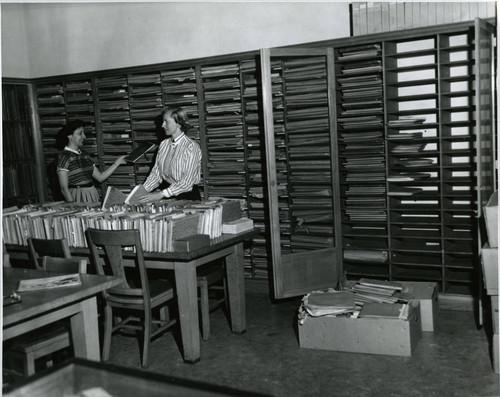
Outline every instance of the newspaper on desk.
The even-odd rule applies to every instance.
[[[47,289],[76,286],[81,285],[81,279],[79,273],[65,275],[48,277],[33,279],[21,280],[17,289],[17,292],[26,292]]]

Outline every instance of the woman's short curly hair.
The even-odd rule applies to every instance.
[[[70,121],[63,127],[62,127],[58,134],[56,139],[57,147],[61,149],[63,149],[68,143],[68,136],[73,134],[75,130],[79,128],[84,127],[84,122],[79,119],[75,119]]]

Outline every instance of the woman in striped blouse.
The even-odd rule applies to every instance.
[[[84,131],[84,121],[76,119],[69,122],[60,132],[58,136],[59,145],[66,145],[63,151],[59,154],[57,162],[57,175],[62,195],[67,202],[80,202],[91,203],[100,201],[100,197],[98,192],[94,185],[94,179],[100,183],[107,179],[120,165],[126,163],[125,159],[126,155],[120,157],[109,167],[105,170],[101,172],[91,158],[84,152],[80,149],[83,145],[86,137]]]
[[[144,188],[150,193],[142,197],[140,201],[145,202],[157,201],[163,198],[169,198],[174,197],[178,199],[200,200],[200,194],[196,184],[200,182],[201,168],[201,150],[199,144],[193,140],[187,137],[186,133],[190,127],[187,115],[182,108],[167,108],[162,111],[163,122],[162,126],[167,136],[160,144],[155,164],[152,169],[150,174],[144,183]],[[161,182],[166,182],[165,188],[157,192],[151,192],[163,183]]]

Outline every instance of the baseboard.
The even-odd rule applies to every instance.
[[[475,311],[476,300],[472,296],[466,295],[444,294],[439,294],[439,305],[440,309],[450,310],[465,311]]]

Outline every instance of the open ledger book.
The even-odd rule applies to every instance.
[[[105,197],[103,201],[102,208],[104,210],[118,204],[137,204],[142,197],[148,193],[142,184],[138,184],[140,185],[135,186],[133,190],[127,195],[115,187],[113,186],[108,186]]]
[[[142,143],[133,150],[125,159],[127,162],[134,163],[138,161],[141,157],[145,155],[146,153],[151,152],[156,149],[157,145],[155,143],[149,142],[144,142],[146,143]]]

